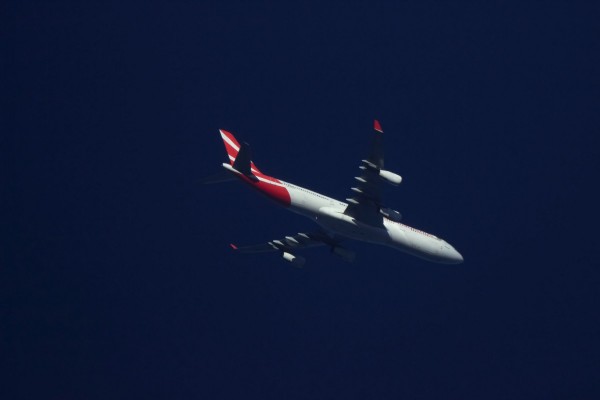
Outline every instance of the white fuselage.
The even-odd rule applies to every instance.
[[[360,222],[343,213],[348,204],[281,180],[281,184],[286,188],[290,196],[290,203],[289,207],[292,211],[312,219],[326,231],[331,234],[351,239],[388,246],[427,260],[440,263],[455,264],[463,262],[462,256],[447,242],[435,236],[387,218],[383,217],[383,227],[377,227]]]

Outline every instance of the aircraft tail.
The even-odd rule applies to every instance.
[[[291,202],[290,194],[283,182],[273,177],[266,175],[260,171],[252,161],[251,149],[247,143],[240,143],[231,133],[224,130],[220,130],[220,134],[223,140],[226,151],[230,162],[221,164],[229,174],[233,173],[233,176],[238,177],[264,194],[285,206],[289,206]],[[223,176],[210,179],[213,182],[221,180]]]
[[[261,173],[260,171],[251,160],[250,148],[247,143],[240,144],[230,132],[223,130],[219,130],[225,146],[226,151],[229,157],[230,165],[239,171],[245,174],[257,173]]]

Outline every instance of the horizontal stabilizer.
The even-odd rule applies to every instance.
[[[249,145],[244,142],[240,146],[238,154],[233,163],[232,167],[247,177],[253,180],[257,181],[258,179],[254,174],[252,170],[251,161],[251,150]]]
[[[251,150],[249,145],[245,142],[240,145],[240,148],[236,158],[233,164],[232,167],[245,175],[251,174],[250,162],[251,160]]]

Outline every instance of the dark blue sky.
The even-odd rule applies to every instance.
[[[117,398],[480,398],[501,399],[596,398],[600,396],[600,277],[597,240],[600,8],[591,2],[568,4],[485,2],[466,5],[425,4],[325,5],[229,4],[118,2],[114,3],[16,2],[3,7],[2,150],[4,237],[0,255],[2,398],[96,399]],[[386,166],[405,177],[400,188],[386,188],[385,200],[403,213],[406,223],[448,239],[467,260],[460,266],[437,266],[389,249],[356,243],[357,262],[349,265],[321,249],[304,252],[309,262],[304,270],[293,269],[276,255],[242,257],[229,252],[228,243],[255,243],[314,228],[311,222],[281,209],[240,184],[201,187],[196,180],[218,171],[226,156],[217,128],[225,128],[252,145],[255,162],[264,172],[340,199],[347,197],[360,160],[367,154],[373,118],[380,119],[386,134]]]

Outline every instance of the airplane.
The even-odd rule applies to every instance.
[[[334,254],[349,262],[354,261],[356,255],[354,251],[341,246],[341,242],[349,239],[387,246],[431,262],[447,264],[458,264],[463,262],[463,257],[453,246],[436,236],[401,223],[401,213],[383,205],[381,195],[383,182],[396,186],[402,182],[402,176],[384,169],[383,132],[379,120],[374,120],[375,132],[368,157],[362,160],[359,167],[361,172],[355,179],[357,184],[351,188],[352,195],[343,202],[262,173],[252,160],[250,145],[238,142],[233,134],[223,129],[219,130],[230,162],[221,164],[226,171],[204,180],[204,183],[216,183],[238,179],[250,186],[291,211],[311,219],[320,226],[315,232],[298,233],[257,245],[243,246],[230,245],[232,249],[240,253],[279,252],[283,258],[294,266],[302,267],[307,260],[298,254],[298,250],[321,246],[328,246]]]

